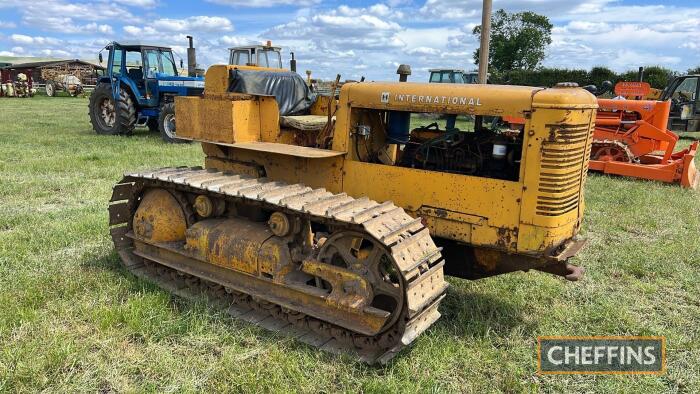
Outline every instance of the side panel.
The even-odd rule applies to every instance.
[[[260,141],[261,127],[260,106],[258,100],[228,100],[193,97],[176,97],[176,116],[178,124],[178,134],[185,138],[225,143]]]
[[[352,161],[346,161],[344,168],[343,191],[353,196],[365,196],[378,201],[391,201],[407,210],[413,215],[425,217],[432,234],[442,237],[475,244],[494,245],[498,243],[500,228],[516,228],[519,222],[521,189],[521,183],[477,177]],[[514,240],[501,245],[510,249],[516,244]]]
[[[291,184],[296,183],[301,183],[314,188],[324,188],[334,193],[341,193],[341,184],[343,156],[311,159],[257,151],[224,147],[218,152],[207,143],[205,167],[240,172],[242,163],[246,163],[261,167],[266,177]]]

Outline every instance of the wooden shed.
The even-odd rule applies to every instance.
[[[96,81],[98,70],[105,70],[102,66],[81,60],[77,59],[69,59],[65,60],[56,60],[18,63],[0,68],[0,82],[4,83],[15,80],[18,74],[22,73],[26,74],[29,80],[30,87],[39,87],[33,85],[44,85],[47,79],[51,79],[54,75],[65,74],[74,75],[80,79],[83,84],[87,86],[94,85]]]

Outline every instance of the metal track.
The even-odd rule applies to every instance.
[[[145,172],[128,174],[114,187],[109,209],[112,238],[125,266],[136,275],[157,283],[162,287],[180,296],[191,297],[200,293],[204,288],[209,296],[229,306],[228,311],[231,315],[271,330],[283,333],[326,351],[351,354],[366,363],[386,362],[423,332],[440,317],[438,306],[447,288],[440,251],[419,219],[413,218],[390,202],[380,203],[364,198],[356,199],[345,194],[334,194],[323,189],[315,189],[299,184],[292,185],[267,179],[198,168],[177,167]],[[144,188],[159,187],[189,193],[204,194],[235,201],[259,204],[264,209],[284,212],[339,229],[359,231],[369,235],[386,247],[402,277],[406,294],[402,314],[398,321],[388,329],[373,337],[364,336],[333,324],[243,293],[217,282],[217,277],[204,274],[204,270],[184,270],[168,261],[162,261],[135,251],[131,222]],[[191,210],[186,215],[193,217]]]
[[[591,160],[595,160],[600,161],[594,157],[598,152],[600,150],[607,147],[613,147],[618,149],[625,154],[625,160],[620,162],[636,163],[640,160],[634,156],[630,150],[627,144],[621,141],[615,140],[592,140],[592,147]]]

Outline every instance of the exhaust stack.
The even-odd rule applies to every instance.
[[[188,77],[196,77],[196,51],[193,45],[193,36],[187,36],[188,42],[187,54],[188,68]]]
[[[292,72],[296,72],[297,70],[297,65],[295,57],[294,52],[290,52],[291,57],[290,64],[290,69]]]

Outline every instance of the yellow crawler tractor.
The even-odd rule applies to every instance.
[[[128,174],[114,188],[109,212],[112,237],[125,266],[131,271],[181,295],[204,291],[224,302],[232,314],[326,350],[349,352],[368,362],[388,360],[439,318],[438,306],[448,287],[442,272],[471,280],[514,271],[534,269],[577,279],[582,271],[566,261],[583,245],[576,237],[583,216],[583,195],[597,99],[585,90],[564,85],[549,89],[510,86],[410,83],[345,83],[338,97],[314,97],[296,72],[216,64],[207,70],[204,96],[176,98],[177,137],[201,142],[205,156],[204,167],[165,168]],[[485,117],[525,117],[524,132],[486,124]]]

